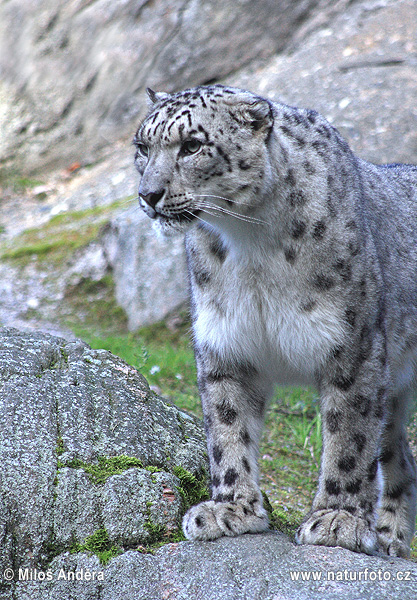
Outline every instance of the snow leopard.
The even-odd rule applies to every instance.
[[[189,280],[192,332],[210,467],[211,499],[190,508],[183,518],[184,535],[191,541],[268,531],[268,518],[259,485],[258,452],[266,408],[277,383],[314,385],[318,390],[322,420],[322,452],[318,486],[311,508],[295,534],[296,543],[339,546],[358,552],[409,557],[416,515],[416,466],[408,443],[406,427],[412,397],[417,339],[417,166],[402,164],[375,165],[358,157],[337,130],[315,110],[292,107],[241,89],[215,84],[173,93],[148,91],[149,111],[134,136],[135,163],[141,177],[138,192],[140,206],[162,235],[184,233]]]

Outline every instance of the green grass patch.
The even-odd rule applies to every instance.
[[[110,274],[97,281],[89,279],[83,279],[76,285],[67,287],[65,295],[65,308],[66,314],[62,314],[63,323],[79,337],[86,340],[93,340],[96,335],[104,331],[108,334],[113,341],[106,345],[114,347],[113,353],[117,355],[122,349],[123,341],[129,337],[127,333],[127,317],[125,311],[117,304],[115,296],[115,284]],[[103,342],[100,347],[106,349],[105,338],[100,338]],[[117,346],[117,339],[120,340]]]
[[[110,215],[117,209],[129,201],[130,197],[115,202],[109,205],[96,207],[79,211],[67,212],[53,216],[47,223],[40,227],[28,229],[11,241],[7,241],[0,246],[0,258],[24,266],[35,257],[39,262],[48,261],[48,263],[57,264],[61,263],[77,250],[87,245],[98,237],[100,231],[108,221]]]
[[[81,329],[73,329],[77,335],[83,339],[94,349],[105,349],[115,354],[140,371],[145,377],[151,386],[173,402],[181,409],[192,413],[197,416],[202,417],[202,412],[196,382],[196,371],[194,355],[189,336],[189,324],[186,313],[179,315],[175,327],[168,327],[165,323],[161,323],[140,329],[137,333],[98,336]]]

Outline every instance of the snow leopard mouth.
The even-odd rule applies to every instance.
[[[158,219],[161,223],[172,224],[177,223],[186,224],[187,222],[191,222],[198,218],[198,213],[202,212],[199,210],[190,211],[192,210],[185,210],[180,212],[168,215],[158,211],[155,211],[155,215],[150,218]]]

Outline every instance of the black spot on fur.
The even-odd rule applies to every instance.
[[[346,484],[345,489],[347,493],[352,494],[356,494],[360,491],[362,482],[363,481],[359,478],[356,479]]]
[[[317,305],[317,301],[315,300],[309,299],[300,305],[300,309],[303,311],[307,312],[311,312]]]
[[[378,461],[376,457],[370,464],[368,468],[367,475],[369,481],[373,481],[375,478],[377,473],[378,465]]]
[[[384,464],[388,464],[393,458],[394,457],[394,453],[393,449],[386,448],[382,450],[381,451],[378,458],[380,462]]]
[[[285,258],[288,263],[292,264],[295,262],[296,256],[296,252],[294,248],[290,247],[286,248],[284,248],[284,254]]]
[[[306,223],[303,221],[299,220],[295,220],[292,222],[291,229],[291,235],[294,239],[298,239],[302,237],[304,235],[306,228]]]
[[[353,515],[354,514],[356,513],[356,507],[351,505],[343,505],[342,508],[342,510],[344,510],[348,512]]]
[[[232,486],[236,481],[238,479],[238,475],[237,471],[233,468],[229,468],[226,472],[224,478],[224,484],[228,486]]]
[[[332,479],[326,479],[325,483],[325,487],[326,491],[329,495],[339,495],[341,491],[341,489],[340,482],[336,480]]]
[[[223,455],[223,451],[221,447],[218,445],[214,445],[213,448],[213,459],[216,464],[219,465],[221,461]]]
[[[322,519],[318,519],[311,525],[310,530],[310,531],[314,531],[322,522]]]
[[[288,203],[293,207],[300,207],[307,203],[307,198],[303,192],[304,191],[298,190],[297,190],[290,192],[290,193],[288,197]]]
[[[326,427],[329,433],[333,434],[339,431],[340,427],[341,413],[334,409],[330,409],[326,414],[325,421]]]
[[[339,389],[343,391],[347,391],[351,388],[355,381],[355,373],[345,374],[341,371],[332,379],[332,384]]]
[[[289,168],[287,174],[285,178],[285,180],[289,186],[294,187],[296,186],[296,181],[295,172],[293,168]]]
[[[316,275],[313,280],[313,286],[322,291],[326,291],[330,289],[334,286],[335,283],[333,278],[325,274],[321,273]]]
[[[249,473],[251,472],[251,468],[248,461],[246,457],[243,457],[242,459],[242,463],[247,473]]]
[[[211,278],[210,274],[206,271],[200,271],[196,269],[194,271],[194,277],[196,282],[198,286],[203,287],[209,282]]]
[[[353,441],[356,445],[356,446],[358,453],[361,453],[366,444],[366,436],[360,432],[356,432],[353,436]]]
[[[313,228],[312,235],[314,239],[319,240],[323,238],[327,227],[324,221],[323,220],[319,220],[313,224]]]
[[[368,513],[372,513],[374,510],[374,506],[372,502],[368,500],[364,499],[361,499],[359,505],[361,509]]]
[[[312,124],[315,124],[318,114],[316,111],[312,110],[309,109],[307,112],[307,117],[308,121]]]
[[[356,319],[357,314],[355,310],[350,308],[347,308],[345,312],[345,317],[348,324],[352,327],[354,327]]]
[[[346,261],[342,259],[338,259],[333,265],[334,269],[340,274],[341,278],[345,281],[349,281],[351,278],[352,272],[352,268],[350,264]]]
[[[211,478],[211,482],[214,488],[215,487],[219,487],[221,483],[220,480],[221,479],[217,476],[215,475]]]
[[[205,520],[201,517],[196,517],[195,519],[195,523],[198,528],[200,528],[204,526],[205,522]]]
[[[239,438],[242,443],[246,446],[249,446],[251,443],[251,439],[250,435],[246,429],[242,429],[239,434]]]
[[[314,140],[311,145],[314,149],[322,158],[326,158],[329,154],[328,146],[327,142],[320,140]]]
[[[224,160],[227,163],[229,172],[232,172],[233,169],[232,168],[231,162],[229,157],[224,151],[221,146],[217,145],[216,148],[216,149],[218,153]]]
[[[361,394],[355,394],[352,399],[351,403],[354,409],[359,412],[361,416],[366,417],[369,413],[371,405],[371,401],[370,398],[365,396]]]
[[[227,529],[232,532],[233,530],[228,519],[224,518],[223,521]]]
[[[226,249],[219,238],[215,239],[213,239],[210,244],[210,250],[213,255],[217,257],[219,261],[223,263],[225,259],[227,254],[227,250]]]
[[[240,159],[242,160],[239,160],[238,165],[241,170],[248,170],[252,168],[252,165],[248,164],[244,159]]]
[[[343,458],[338,461],[338,467],[341,471],[346,472],[346,473],[351,471],[355,468],[356,464],[356,460],[354,456],[351,455]]]
[[[378,526],[377,528],[376,526],[376,531],[380,533],[391,533],[391,528],[388,526]]]
[[[360,247],[359,243],[355,240],[356,241],[350,241],[348,244],[348,248],[351,255],[353,257],[357,256],[360,252]]]
[[[220,422],[226,425],[232,425],[235,421],[237,417],[237,412],[230,404],[227,399],[223,399],[220,403],[216,404],[216,409]]]

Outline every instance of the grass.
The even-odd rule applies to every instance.
[[[48,264],[61,264],[78,249],[97,239],[99,232],[106,223],[113,211],[128,202],[130,198],[125,198],[109,205],[96,207],[79,211],[68,212],[56,215],[45,224],[40,227],[28,229],[16,238],[0,245],[0,259],[11,261],[22,266],[26,265],[35,257],[38,262],[48,261]]]

